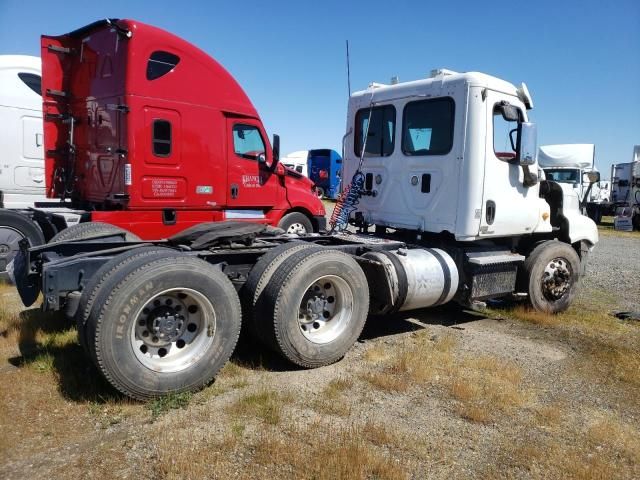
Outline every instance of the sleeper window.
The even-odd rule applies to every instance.
[[[152,146],[154,155],[160,157],[168,157],[171,153],[171,125],[170,121],[157,119],[153,121],[153,131]]]
[[[410,102],[406,105],[404,110],[402,144],[403,154],[412,156],[431,155],[445,155],[451,150],[453,142],[454,120],[454,101],[449,97]]]
[[[41,96],[41,77],[38,75],[30,73],[21,72],[17,75],[23,83],[27,85],[30,89],[36,93]]]
[[[265,153],[265,145],[259,130],[256,126],[249,125],[237,124],[233,126],[233,132],[234,150],[236,154],[244,158],[253,159],[257,159],[258,155]]]
[[[363,145],[366,145],[365,150],[365,156],[388,156],[392,154],[394,149],[396,113],[395,107],[390,105],[371,108],[365,108],[358,111],[356,115],[356,127],[354,147],[354,151],[357,156],[361,156]]]
[[[148,80],[154,80],[163,76],[173,70],[180,61],[178,56],[168,52],[162,51],[154,51],[151,55],[147,63],[147,67],[146,76]]]

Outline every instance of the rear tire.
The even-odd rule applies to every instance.
[[[132,264],[134,268],[144,263],[150,262],[158,258],[163,258],[169,255],[175,255],[177,251],[167,248],[152,246],[142,246],[122,253],[116,256],[100,267],[89,279],[83,288],[77,310],[74,317],[76,322],[79,342],[88,355],[96,362],[92,352],[88,345],[86,326],[93,309],[93,305],[102,305],[119,279],[113,280],[114,273]]]
[[[9,210],[0,210],[0,279],[8,278],[6,271],[7,264],[12,261],[19,250],[19,242],[24,238],[28,239],[30,246],[37,246],[45,243],[44,235],[38,226],[30,218],[23,214]]]
[[[524,263],[524,279],[529,297],[529,302],[534,309],[542,312],[555,314],[566,310],[572,302],[577,292],[580,273],[580,260],[577,253],[570,245],[556,240],[544,242],[535,247]]]
[[[59,232],[48,242],[50,243],[62,241],[69,241],[84,240],[108,234],[112,234],[125,233],[125,241],[131,241],[133,242],[142,240],[138,236],[124,229],[110,224],[98,222],[88,222],[76,224]]]
[[[173,392],[194,391],[209,384],[232,354],[240,332],[241,312],[239,300],[233,285],[222,271],[197,258],[174,254],[148,262],[142,258],[113,272],[114,288],[110,289],[106,300],[88,317],[87,330],[98,368],[112,385],[124,394],[137,399],[146,400]]]
[[[271,249],[260,258],[251,270],[245,283],[242,287],[241,296],[243,308],[243,323],[246,327],[249,334],[257,340],[263,342],[265,341],[265,333],[263,330],[265,322],[261,314],[264,311],[258,306],[264,303],[263,292],[268,283],[279,266],[290,256],[301,250],[317,249],[317,245],[304,242],[292,242],[280,245]]]
[[[288,257],[276,271],[264,292],[266,312],[271,316],[268,324],[270,328],[269,339],[279,353],[296,365],[309,368],[331,364],[341,359],[357,340],[366,322],[369,303],[369,291],[367,281],[363,271],[353,258],[340,251],[321,249],[313,252],[300,251]]]
[[[305,215],[299,212],[292,212],[283,216],[281,220],[279,221],[277,226],[285,231],[285,233],[291,233],[301,235],[305,235],[313,232],[313,226],[310,219]]]

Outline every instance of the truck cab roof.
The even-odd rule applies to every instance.
[[[442,90],[446,90],[450,87],[458,87],[463,84],[469,87],[476,86],[487,88],[518,97],[522,95],[522,88],[518,88],[511,83],[493,76],[478,72],[468,72],[460,73],[442,69],[432,71],[431,77],[412,81],[390,84],[371,83],[367,89],[355,92],[351,96],[352,100],[359,104],[359,99],[370,101],[372,93],[376,102],[383,102],[403,97],[422,96],[429,95],[428,91],[433,90],[435,95],[439,95]]]

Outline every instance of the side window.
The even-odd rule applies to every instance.
[[[453,143],[455,103],[451,97],[441,98],[410,102],[404,107],[403,122],[402,149],[404,154],[412,156],[439,155],[447,154],[451,150]]]
[[[163,76],[173,70],[180,61],[180,59],[177,55],[163,51],[154,51],[148,59],[146,75],[147,80],[154,80]]]
[[[517,121],[508,121],[503,117],[500,104],[495,104],[493,111],[493,144],[494,152],[497,158],[504,161],[514,160],[516,155],[514,145],[511,144],[511,138],[510,133],[513,129],[517,129]],[[522,113],[518,108],[518,114],[521,119],[523,118]],[[513,138],[515,142],[516,136],[514,132]]]
[[[160,157],[169,157],[171,153],[171,141],[172,133],[171,124],[168,120],[156,119],[153,121],[152,134],[152,150],[154,155]]]
[[[253,159],[257,159],[258,155],[265,153],[265,145],[259,130],[256,126],[240,124],[233,125],[233,132],[234,150],[236,154],[244,158]]]
[[[21,72],[17,75],[23,83],[27,85],[30,89],[40,96],[42,95],[41,90],[41,76],[35,74],[29,73]]]
[[[392,154],[394,149],[395,135],[396,113],[395,107],[390,105],[371,108],[365,108],[358,111],[356,115],[356,127],[354,147],[355,154],[359,157],[362,153],[363,144],[366,146],[365,156],[388,156]],[[368,136],[365,143],[365,134]]]

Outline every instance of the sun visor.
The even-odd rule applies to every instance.
[[[587,168],[593,166],[595,150],[595,144],[560,144],[558,145],[547,145],[539,147],[538,158],[539,165],[543,168],[554,167]]]

